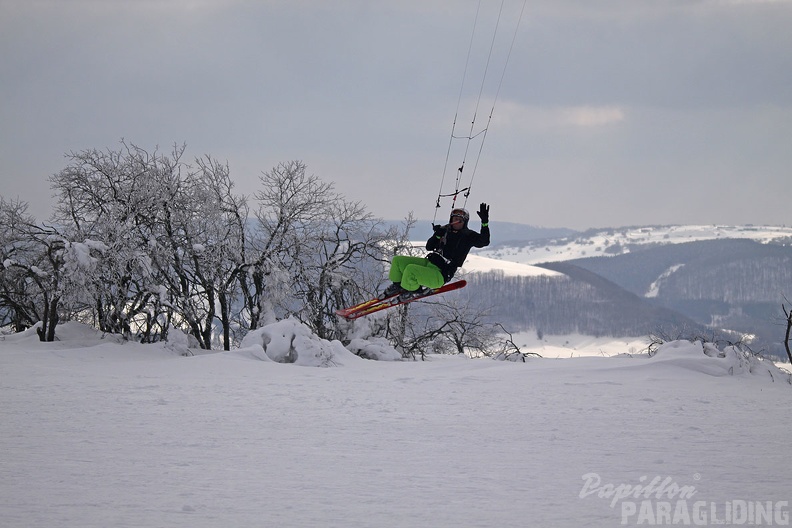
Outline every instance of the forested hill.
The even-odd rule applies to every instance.
[[[566,280],[503,277],[497,285],[488,278],[481,279],[489,291],[476,294],[495,303],[497,295],[502,295],[502,302],[495,304],[494,312],[505,321],[554,333],[566,331],[617,336],[638,335],[661,328],[706,329],[708,333],[750,338],[758,349],[779,355],[783,336],[779,329],[780,305],[792,296],[792,247],[787,228],[707,228],[692,226],[626,228],[622,230],[594,231],[568,238],[529,242],[519,246],[500,245],[476,253],[492,258],[534,265],[564,273]]]
[[[586,258],[567,261],[608,279],[630,291],[639,295],[655,297],[678,297],[694,299],[718,299],[726,301],[753,302],[777,301],[781,292],[792,288],[792,247],[761,243],[745,239],[725,239],[656,246],[608,258]]]
[[[541,333],[561,335],[575,333],[598,336],[642,336],[661,331],[670,333],[681,328],[697,331],[705,331],[704,326],[681,314],[661,306],[656,306],[595,273],[569,263],[558,262],[544,264],[540,266],[561,273],[562,275],[515,276],[496,271],[466,275],[468,282],[467,294],[489,313],[491,317],[509,328],[517,330],[532,328]]]

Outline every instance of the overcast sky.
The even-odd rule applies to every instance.
[[[302,160],[312,174],[334,183],[337,191],[383,218],[400,219],[412,210],[417,218],[432,219],[441,181],[452,187],[467,141],[451,139],[452,123],[459,107],[456,134],[466,136],[481,92],[474,134],[484,129],[494,101],[494,113],[483,146],[473,141],[465,159],[464,185],[476,167],[468,209],[489,201],[493,219],[550,227],[586,228],[649,224],[792,224],[792,0],[528,0],[499,93],[498,86],[523,0],[506,0],[486,77],[484,67],[501,1],[495,0],[479,0],[49,0],[0,0],[0,196],[25,200],[35,216],[44,221],[52,205],[48,177],[66,167],[65,153],[87,149],[118,149],[122,138],[150,151],[186,143],[189,158],[209,155],[228,162],[238,193],[254,194],[261,174],[283,161]],[[445,199],[439,216],[446,217],[451,202]],[[473,51],[463,84],[469,45]]]

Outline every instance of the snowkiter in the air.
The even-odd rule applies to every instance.
[[[482,248],[490,244],[489,216],[489,206],[482,202],[477,213],[481,220],[481,232],[479,233],[468,228],[470,216],[467,210],[461,208],[453,209],[450,215],[450,222],[446,225],[433,225],[434,232],[427,242],[425,248],[431,252],[425,257],[418,257],[399,255],[393,257],[389,274],[392,284],[386,288],[380,297],[384,298],[398,294],[405,299],[421,295],[432,289],[439,288],[453,277],[458,268],[462,266],[469,252],[472,247]]]

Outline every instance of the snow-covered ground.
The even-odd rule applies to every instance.
[[[511,340],[524,352],[538,353],[541,357],[548,359],[590,357],[609,357],[624,354],[646,354],[651,341],[646,337],[626,337],[622,338],[589,336],[580,334],[568,335],[543,335],[539,337],[534,330],[514,333]]]
[[[678,226],[655,226],[627,227],[590,231],[564,239],[527,242],[521,245],[498,246],[475,251],[480,256],[526,264],[577,259],[587,257],[594,257],[618,254],[624,251],[624,246],[631,244],[664,244],[681,243],[716,239],[739,238],[749,239],[764,243],[780,240],[789,241],[792,237],[792,227],[778,226],[749,226],[682,225]]]
[[[252,337],[241,350],[183,357],[181,346],[124,344],[71,323],[60,328],[60,342],[45,344],[28,334],[0,339],[0,526],[7,528],[52,527],[378,527],[610,527],[622,525],[789,525],[789,415],[792,387],[776,367],[731,356],[707,355],[700,344],[671,342],[650,359],[622,343],[624,355],[530,360],[516,363],[437,355],[424,362],[362,360],[336,344],[320,343],[302,335],[296,323],[288,322]],[[306,367],[270,361],[284,355],[284,349],[329,368]]]

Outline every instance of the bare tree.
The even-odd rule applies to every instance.
[[[0,246],[0,305],[4,322],[12,324],[18,332],[31,327],[40,322],[42,325],[38,330],[41,340],[54,339],[54,329],[57,324],[59,295],[52,292],[52,286],[58,287],[60,273],[53,273],[61,263],[58,257],[58,249],[63,247],[59,239],[48,239],[50,233],[36,225],[34,218],[27,214],[27,204],[19,201],[7,201],[0,196],[0,234],[2,242]]]
[[[28,283],[22,268],[14,267],[15,262],[19,261],[20,253],[25,251],[26,242],[22,234],[24,229],[28,226],[34,224],[35,220],[27,214],[27,204],[17,200],[8,201],[0,195],[0,326],[12,325],[15,331],[22,331],[32,326],[37,320],[28,303]]]
[[[96,248],[100,242],[104,248],[90,277],[83,277],[82,295],[90,298],[91,310],[101,331],[131,335],[134,319],[140,316],[147,317],[151,315],[151,303],[156,294],[152,289],[153,284],[149,245],[153,235],[152,218],[156,218],[154,207],[157,202],[153,195],[157,188],[156,168],[161,158],[156,152],[152,155],[141,149],[122,141],[122,148],[116,151],[87,150],[70,153],[68,166],[51,177],[50,181],[59,198],[53,217],[69,241],[91,241]]]
[[[504,349],[500,326],[491,322],[486,311],[479,308],[468,299],[452,295],[447,298],[440,296],[405,305],[393,315],[394,322],[390,328],[403,330],[404,339],[400,339],[400,332],[392,332],[391,338],[397,348],[403,351],[404,357],[415,358],[419,356],[423,359],[427,352],[437,353],[468,354],[474,357],[481,356],[494,356]]]
[[[335,191],[333,185],[306,173],[306,167],[301,161],[280,164],[261,177],[262,189],[256,195],[259,205],[256,215],[259,225],[256,238],[251,237],[251,249],[248,254],[248,273],[242,275],[242,288],[252,330],[273,317],[295,315],[319,336],[328,339],[343,338],[343,329],[339,328],[334,312],[338,308],[373,293],[382,280],[382,263],[386,258],[384,244],[394,234],[385,230],[360,203],[350,201]]]
[[[539,354],[534,352],[523,352],[519,346],[514,341],[513,335],[504,326],[497,322],[495,326],[508,337],[499,341],[500,347],[493,352],[492,357],[495,359],[507,361],[520,361],[525,362],[528,357],[543,357]]]
[[[260,176],[261,190],[255,195],[258,205],[255,215],[258,221],[257,231],[250,241],[249,258],[245,265],[246,273],[240,276],[242,292],[245,300],[249,328],[252,330],[276,318],[276,309],[280,307],[287,313],[293,295],[291,288],[291,269],[302,255],[303,240],[311,236],[312,227],[319,224],[323,211],[329,204],[328,194],[332,187],[316,177],[306,175],[304,163],[297,161],[282,163]]]
[[[223,345],[225,350],[229,350],[233,341],[238,341],[241,337],[232,335],[234,329],[244,330],[241,326],[235,324],[235,316],[244,309],[244,304],[239,301],[241,295],[240,278],[243,274],[247,264],[248,238],[248,222],[249,208],[245,197],[233,194],[233,183],[229,176],[229,167],[207,157],[198,162],[205,185],[217,207],[214,212],[214,237],[217,242],[211,248],[217,280],[215,284],[220,311],[219,317],[223,332]]]
[[[222,334],[222,345],[225,350],[230,350],[232,343],[232,312],[235,300],[239,296],[238,277],[244,265],[244,257],[247,214],[247,204],[244,198],[233,194],[233,184],[229,175],[228,166],[208,157],[197,161],[198,170],[188,172],[189,192],[185,192],[186,202],[181,205],[179,230],[184,238],[179,250],[183,252],[181,272],[185,274],[191,287],[190,300],[185,303],[193,315],[191,325],[194,334],[208,350],[212,344],[215,322],[219,322]]]
[[[6,202],[0,198],[0,227],[4,232],[4,241],[1,249],[2,267],[0,271],[0,305],[17,330],[21,330],[39,324],[37,332],[41,341],[53,341],[62,310],[75,310],[81,299],[79,294],[84,275],[96,262],[96,244],[73,244],[54,227],[35,225],[33,219],[25,214],[26,204]]]
[[[212,349],[218,323],[220,328],[222,347],[227,350],[232,346],[233,305],[238,293],[238,278],[245,263],[247,206],[245,198],[234,194],[227,164],[220,163],[208,156],[195,162],[195,167],[180,161],[182,150],[175,150],[172,158],[162,157],[152,169],[157,178],[152,184],[156,192],[156,206],[150,222],[151,238],[148,245],[157,279],[165,287],[163,303],[174,310],[174,324],[186,326],[204,349]]]
[[[211,349],[219,321],[224,349],[230,348],[233,303],[238,294],[237,276],[244,262],[247,209],[245,199],[235,195],[227,166],[207,156],[190,165],[182,160],[187,146],[174,146],[170,154],[151,153],[122,141],[122,149],[104,151],[88,150],[70,155],[70,165],[50,179],[61,200],[54,218],[64,229],[68,239],[101,241],[108,250],[102,256],[92,281],[86,281],[85,292],[92,297],[92,305],[100,328],[105,331],[130,335],[133,329],[146,341],[165,335],[171,323],[187,327],[203,348]]]
[[[788,310],[785,305],[782,304],[782,309],[786,318],[786,327],[784,343],[785,347],[790,363],[792,364],[792,353],[790,350],[790,337],[792,333],[792,310]]]

